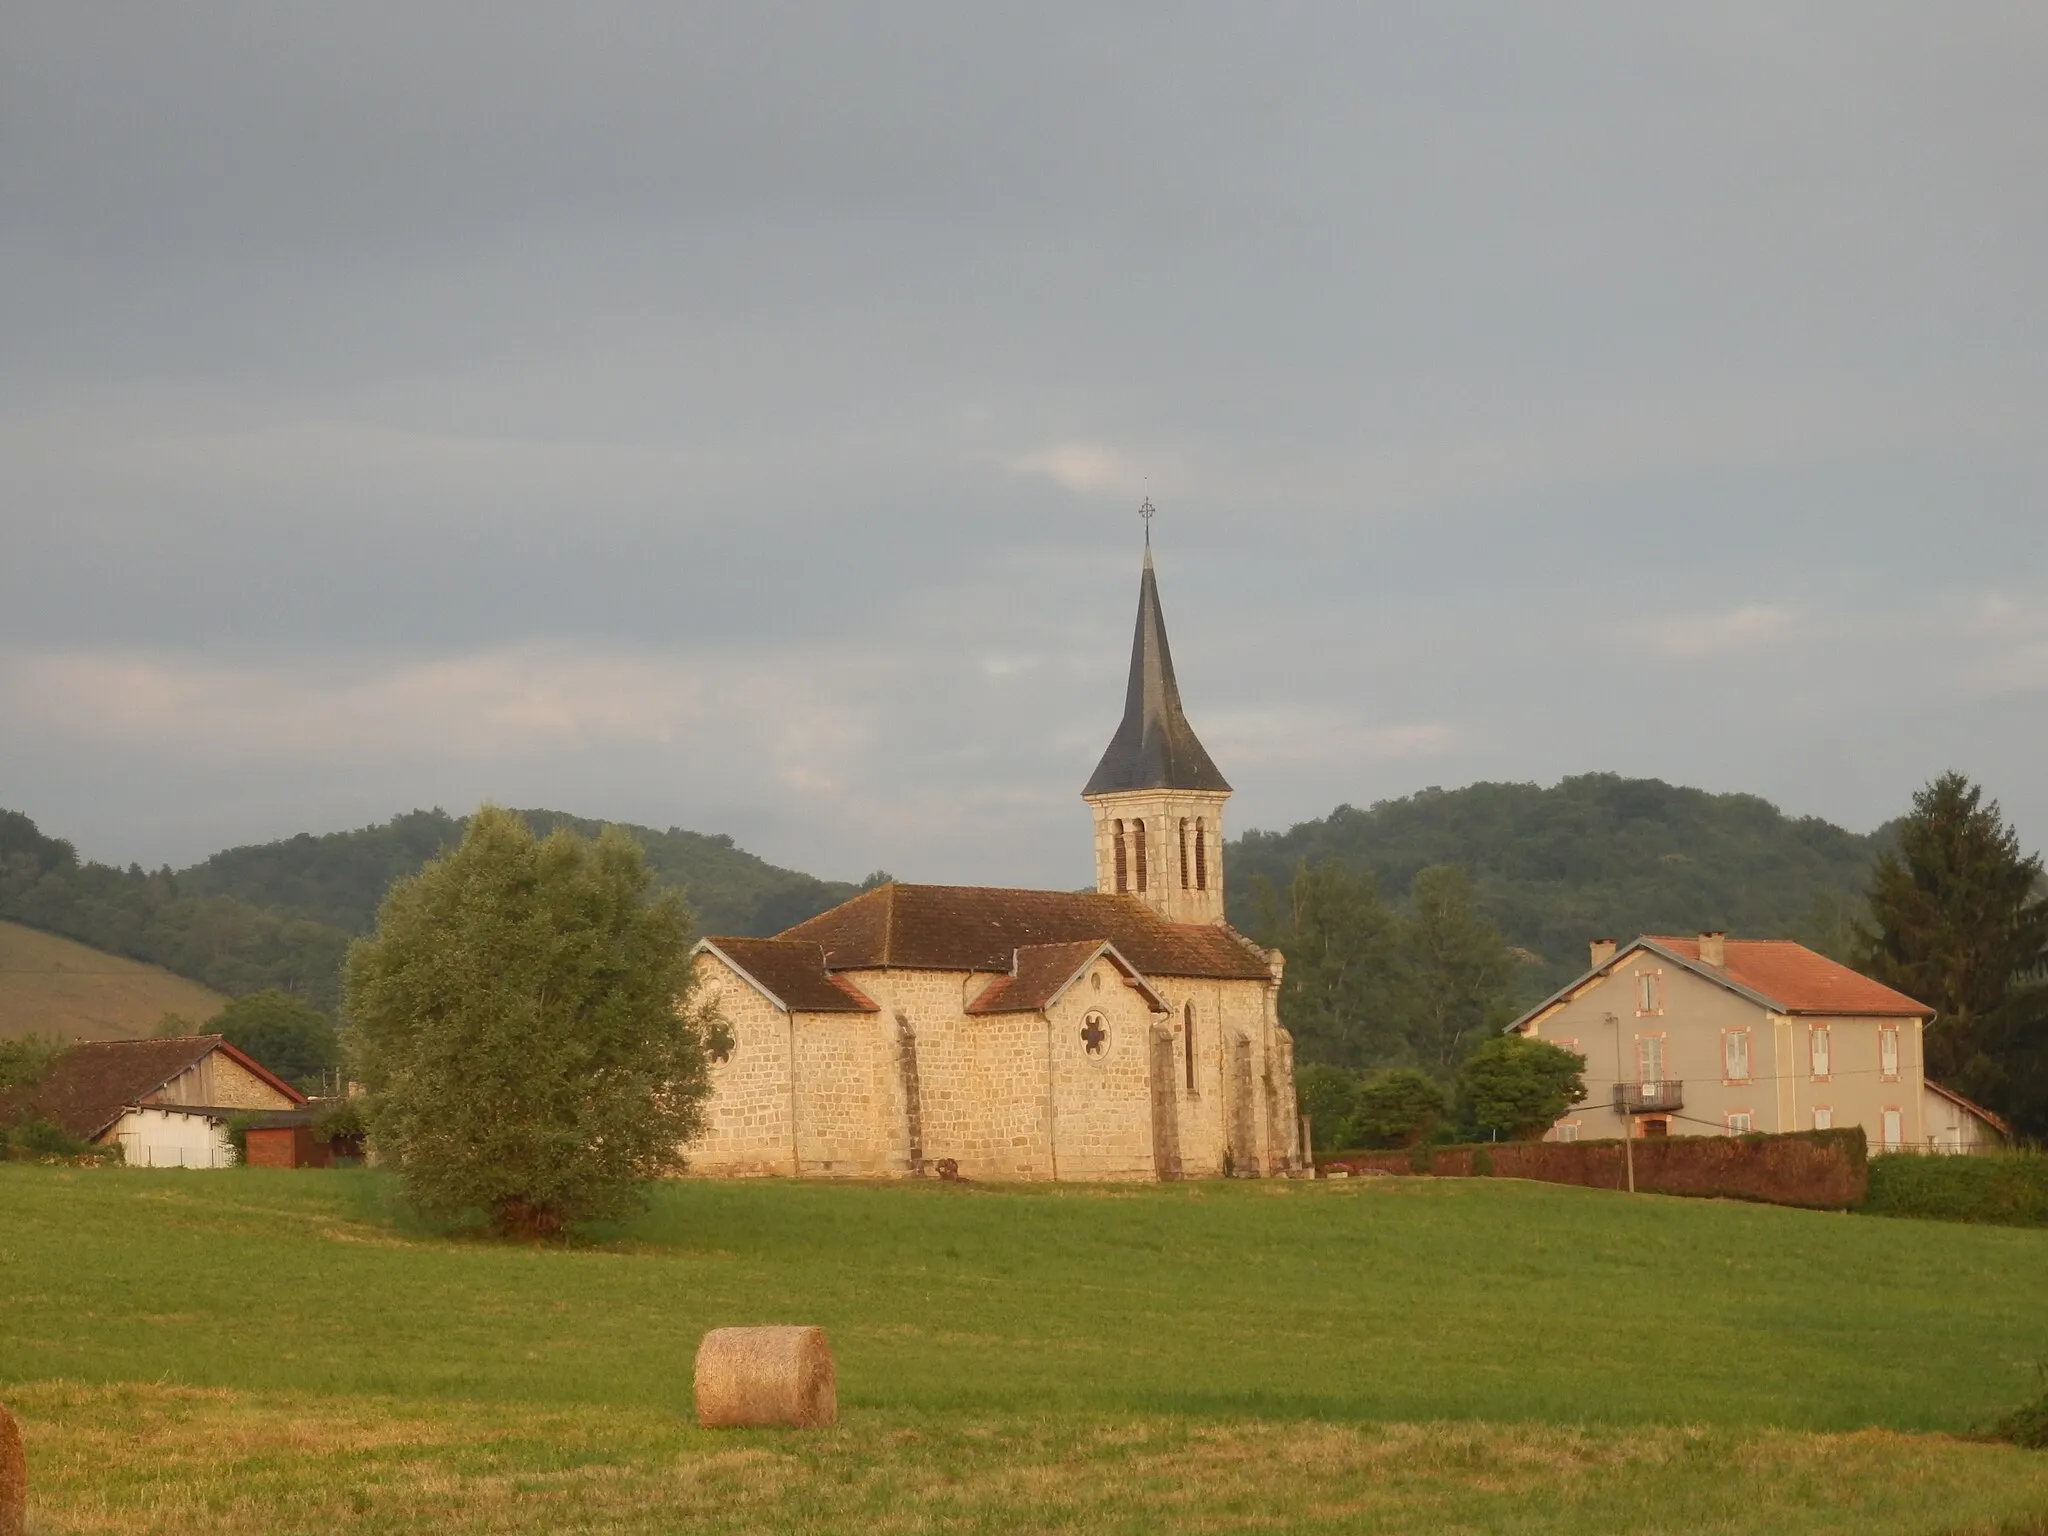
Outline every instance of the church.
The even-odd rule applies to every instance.
[[[695,950],[699,986],[728,1024],[733,1048],[712,1066],[705,1132],[686,1151],[697,1175],[926,1176],[939,1172],[992,1181],[1140,1180],[1289,1174],[1304,1165],[1290,1041],[1276,1010],[1283,959],[1231,928],[1224,918],[1222,810],[1231,790],[1183,715],[1147,536],[1124,717],[1081,796],[1089,809],[1097,880],[1093,893],[887,883],[769,938],[705,937]]]

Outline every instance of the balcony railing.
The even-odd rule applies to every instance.
[[[1617,1114],[1633,1114],[1675,1112],[1683,1108],[1683,1083],[1679,1079],[1638,1083],[1619,1083],[1614,1086],[1613,1108]]]

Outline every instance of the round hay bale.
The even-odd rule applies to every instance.
[[[703,1336],[695,1360],[694,1385],[698,1423],[704,1427],[822,1427],[836,1423],[836,1382],[833,1364],[823,1329],[804,1326],[714,1328]]]
[[[0,1405],[0,1536],[24,1536],[26,1528],[26,1465],[18,1425],[8,1410]]]

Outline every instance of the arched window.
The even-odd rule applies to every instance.
[[[1123,820],[1117,819],[1113,822],[1115,892],[1121,894],[1128,891],[1127,860]]]
[[[1179,882],[1182,889],[1189,889],[1191,876],[1188,860],[1188,818],[1180,818],[1178,824]]]
[[[1207,890],[1207,865],[1206,834],[1204,820],[1198,818],[1195,823],[1195,879],[1196,889]]]
[[[1196,1090],[1195,1023],[1195,1012],[1191,1001],[1184,1005],[1184,1030],[1183,1034],[1186,1092],[1192,1096]]]
[[[1144,821],[1140,819],[1131,822],[1135,857],[1135,889],[1143,893],[1148,887],[1147,847]]]

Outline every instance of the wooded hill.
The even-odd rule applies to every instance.
[[[147,871],[79,861],[71,843],[47,836],[21,812],[0,811],[0,916],[159,966],[233,996],[277,986],[332,1012],[338,1001],[338,972],[350,938],[369,930],[386,889],[459,839],[465,821],[438,810],[418,811],[360,829],[229,849],[187,869]],[[625,825],[645,850],[658,883],[682,890],[703,932],[774,933],[854,894],[858,887],[779,868],[717,836]],[[519,812],[541,834],[562,825],[594,837],[604,824],[551,810]]]
[[[1874,854],[1895,834],[1889,826],[1861,836],[1817,818],[1791,818],[1753,794],[1720,794],[1609,774],[1588,774],[1545,788],[1533,784],[1481,783],[1452,791],[1434,788],[1362,809],[1347,805],[1283,832],[1249,831],[1225,849],[1230,921],[1251,933],[1271,929],[1262,907],[1262,887],[1283,893],[1298,866],[1332,860],[1354,873],[1372,875],[1384,897],[1398,902],[1420,870],[1440,863],[1461,866],[1476,885],[1480,907],[1511,944],[1532,953],[1531,980],[1555,987],[1584,970],[1588,939],[1719,929],[1749,937],[1793,937],[1839,957],[1846,955],[1848,917],[1861,908]]]
[[[1483,911],[1512,944],[1530,952],[1529,984],[1559,984],[1582,969],[1587,938],[1720,927],[1747,936],[1792,936],[1841,955],[1848,914],[1860,907],[1871,860],[1889,831],[1860,836],[1815,818],[1788,818],[1764,800],[1596,773],[1552,786],[1483,783],[1451,791],[1432,789],[1360,810],[1349,805],[1281,832],[1251,831],[1225,848],[1230,920],[1250,933],[1271,931],[1260,906],[1262,884],[1281,894],[1299,865],[1329,860],[1373,876],[1389,901],[1402,900],[1420,869],[1458,864],[1474,879]],[[0,916],[163,967],[233,996],[276,985],[333,1010],[340,962],[350,937],[368,931],[385,890],[460,838],[464,821],[440,810],[414,811],[365,828],[229,849],[183,871],[81,863],[69,843],[46,836],[24,814],[0,811]],[[704,932],[771,934],[856,893],[858,887],[771,865],[721,836],[627,825],[662,883],[682,890]],[[593,836],[603,824],[546,809],[520,812],[541,833],[562,825]]]

